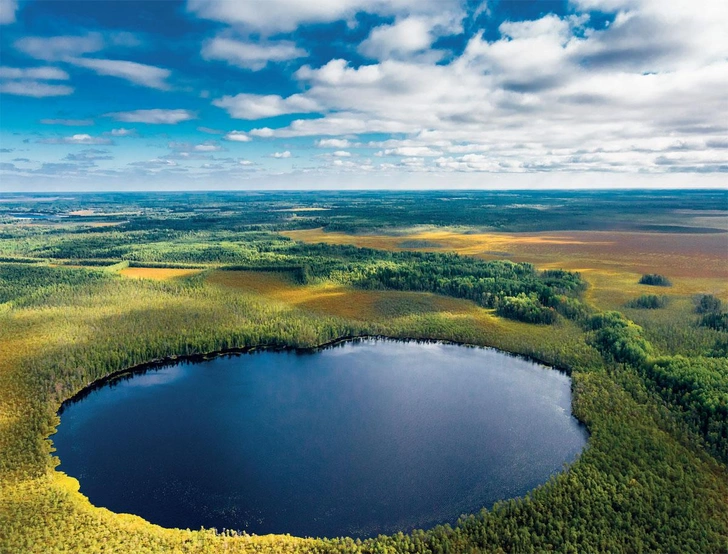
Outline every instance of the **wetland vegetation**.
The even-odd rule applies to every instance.
[[[723,552],[728,544],[728,360],[726,224],[728,192],[712,191],[549,193],[439,192],[426,193],[274,193],[4,195],[0,207],[0,517],[0,550],[14,552],[101,550],[137,552],[447,552],[636,551]],[[97,508],[78,492],[78,482],[59,471],[52,444],[59,405],[95,380],[148,361],[253,346],[311,348],[337,339],[365,335],[444,340],[493,347],[525,355],[569,372],[572,382],[572,411],[590,432],[589,445],[574,464],[525,495],[464,516],[453,524],[368,538],[305,538],[162,528],[137,517]],[[639,284],[642,275],[659,275],[672,283],[655,296],[653,284]],[[644,297],[668,298],[659,309],[630,302]]]

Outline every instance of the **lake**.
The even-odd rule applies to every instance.
[[[258,534],[285,533],[302,536],[371,536],[455,521],[459,515],[491,506],[498,500],[522,496],[578,457],[588,438],[584,427],[570,414],[570,378],[563,373],[497,350],[445,344],[366,339],[307,353],[268,351],[221,357],[198,363],[183,362],[114,380],[64,405],[57,433],[52,438],[61,462],[59,469],[79,480],[81,492],[93,503],[117,512],[132,513],[165,527],[234,529]]]
[[[41,220],[54,219],[58,217],[51,214],[35,213],[23,212],[21,213],[8,213],[8,215],[16,219],[27,220]]]

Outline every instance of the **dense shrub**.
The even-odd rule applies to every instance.
[[[669,287],[673,285],[670,280],[666,277],[662,275],[656,274],[645,274],[639,279],[639,284],[655,286]]]
[[[620,363],[627,363],[639,366],[646,361],[651,353],[651,345],[644,339],[642,328],[624,317],[621,313],[612,311],[598,314],[591,317],[587,325],[589,331],[587,335],[587,342],[595,347],[607,358]]]
[[[564,295],[559,295],[552,298],[550,305],[552,307],[560,314],[568,319],[576,321],[582,321],[590,315],[592,311],[589,306],[577,298],[571,297]]]
[[[665,295],[660,296],[654,295],[641,295],[641,296],[628,302],[625,307],[641,309],[657,309],[664,308],[668,303],[668,299]]]
[[[719,337],[715,342],[712,349],[708,352],[708,356],[712,357],[721,358],[728,358],[728,336],[723,337]]]
[[[666,401],[679,407],[685,414],[689,422],[704,438],[716,455],[728,462],[728,358],[687,358],[680,356],[666,358],[661,358],[646,366],[647,374],[654,382],[657,389]]]
[[[507,296],[497,303],[496,313],[501,316],[528,323],[541,324],[550,324],[555,322],[557,317],[554,309],[542,306],[535,295],[528,295],[521,293],[517,296]]]
[[[728,313],[707,313],[701,317],[699,321],[699,325],[720,331],[728,331]]]
[[[706,294],[704,295],[700,295],[696,300],[696,312],[700,314],[715,313],[720,312],[722,307],[722,303],[720,299],[710,294]]]

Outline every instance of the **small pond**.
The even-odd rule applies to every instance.
[[[59,469],[79,480],[82,493],[93,503],[117,512],[132,513],[166,527],[236,529],[258,534],[285,533],[302,536],[371,536],[455,521],[459,515],[488,507],[498,500],[524,495],[576,459],[588,440],[584,427],[570,414],[570,378],[562,373],[497,350],[443,344],[367,339],[308,353],[261,351],[195,363],[183,362],[114,380],[64,405],[58,432],[52,438],[61,462]]]

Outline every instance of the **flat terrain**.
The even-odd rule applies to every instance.
[[[587,297],[602,308],[617,308],[632,298],[647,293],[655,293],[680,296],[709,293],[728,300],[728,233],[699,234],[602,231],[567,231],[532,233],[460,233],[447,230],[389,234],[350,234],[338,232],[326,232],[322,229],[287,231],[280,233],[295,240],[311,243],[342,244],[396,251],[419,250],[435,252],[455,252],[484,259],[507,259],[518,262],[531,262],[540,269],[561,268],[580,272],[590,285]],[[673,283],[673,287],[657,289],[638,284],[640,276],[646,273],[657,273],[669,276]]]
[[[138,278],[156,280],[167,280],[177,278],[190,276],[198,273],[202,270],[188,269],[164,268],[132,267],[121,269],[120,274],[125,277],[134,278]]]
[[[70,194],[59,197],[36,195],[0,196],[0,552],[209,552],[339,554],[470,552],[724,552],[728,539],[728,477],[728,312],[728,191],[495,192],[424,192]],[[149,361],[250,347],[312,348],[348,337],[366,335],[448,341],[492,347],[533,358],[571,373],[573,412],[590,432],[588,446],[576,462],[525,497],[505,501],[493,510],[472,515],[457,525],[367,540],[252,536],[206,530],[165,529],[135,517],[95,507],[79,491],[79,482],[60,471],[51,446],[61,404],[95,380]],[[672,287],[639,285],[641,275],[665,275]],[[633,301],[644,295],[660,301],[658,309],[645,309]],[[698,311],[697,295],[705,294],[710,310]]]
[[[207,279],[208,283],[231,289],[262,296],[294,307],[321,313],[360,320],[381,319],[417,314],[434,313],[439,312],[453,316],[467,315],[481,318],[497,320],[492,314],[493,310],[485,310],[468,301],[427,293],[392,291],[375,291],[359,290],[338,284],[328,283],[302,286],[295,283],[284,274],[273,272],[235,271],[214,271]]]

